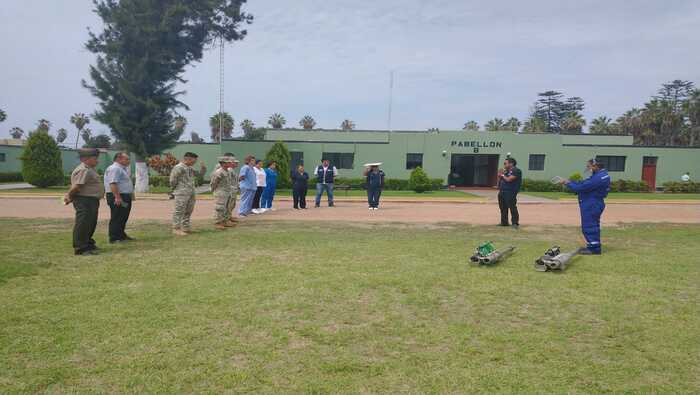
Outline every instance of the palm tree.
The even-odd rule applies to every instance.
[[[66,139],[67,137],[67,133],[66,129],[62,128],[60,128],[57,132],[56,138],[55,139],[58,144],[59,144],[63,143]]]
[[[278,113],[275,113],[270,116],[268,123],[273,129],[281,129],[286,124],[286,120],[282,115]]]
[[[85,143],[84,147],[90,145],[92,138],[91,128],[86,128],[82,130],[81,135]]]
[[[245,132],[243,133],[249,133],[256,128],[254,124],[251,120],[247,119],[244,119],[240,124],[241,129]]]
[[[433,127],[427,130],[428,133],[437,133],[439,132],[439,128]]]
[[[83,113],[76,113],[70,118],[70,122],[75,125],[77,129],[77,133],[75,145],[76,150],[78,147],[78,141],[85,125],[89,124],[90,120],[88,116]]]
[[[522,131],[525,133],[544,133],[547,127],[546,120],[543,118],[536,116],[531,116],[523,125]]]
[[[350,131],[354,129],[355,129],[356,126],[354,122],[348,119],[346,119],[341,123],[340,128],[344,131]]]
[[[197,132],[193,131],[190,134],[190,142],[199,144],[204,143],[204,139],[201,138]]]
[[[221,138],[231,138],[232,132],[235,124],[233,119],[229,113],[225,112],[221,113],[217,113],[210,117],[209,123],[211,131],[211,139],[217,143]]]
[[[695,146],[700,140],[700,89],[695,89],[690,94],[685,106],[685,110],[689,122],[687,134],[688,134],[687,143],[690,146]]]
[[[187,119],[183,116],[179,115],[174,118],[174,129],[180,133],[183,133],[188,123]]]
[[[5,121],[7,119],[7,115],[5,111],[1,109],[0,110],[0,123]]]
[[[565,118],[561,120],[560,126],[563,133],[574,134],[578,134],[582,133],[583,128],[586,124],[586,122],[582,115],[577,112],[570,112]]]
[[[13,127],[10,131],[10,134],[13,139],[20,139],[23,137],[24,133],[24,132],[21,128],[17,127]]]
[[[599,116],[591,121],[589,132],[592,134],[602,134],[604,135],[611,134],[612,119],[605,116]]]
[[[479,130],[479,126],[477,122],[473,120],[470,120],[464,124],[463,130],[470,131],[477,131]]]
[[[504,130],[505,125],[502,119],[498,118],[495,118],[491,120],[485,125],[485,130],[488,131],[500,131]]]
[[[299,125],[304,129],[313,129],[316,124],[316,123],[312,116],[308,115],[306,115],[299,121]]]
[[[43,118],[39,120],[37,124],[37,131],[39,131],[48,132],[51,126],[51,122]]]
[[[504,129],[508,131],[510,131],[517,132],[522,124],[516,117],[512,117],[508,119],[504,125]]]

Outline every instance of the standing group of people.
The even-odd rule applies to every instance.
[[[100,201],[105,194],[111,215],[109,223],[109,243],[119,243],[134,240],[124,231],[135,199],[133,183],[129,173],[130,158],[126,152],[118,152],[114,157],[113,163],[106,169],[103,181],[95,169],[99,153],[98,149],[81,149],[79,153],[80,163],[71,174],[71,186],[64,198],[64,204],[72,203],[76,213],[73,234],[73,247],[76,255],[92,255],[97,253],[98,248],[93,237],[97,224]],[[233,212],[236,207],[236,196],[241,193],[237,216],[245,217],[251,214],[261,214],[271,209],[276,190],[278,176],[275,161],[270,162],[263,169],[263,162],[250,155],[245,157],[243,165],[238,175],[235,170],[240,163],[231,152],[218,158],[218,164],[210,176],[210,186],[215,199],[214,221],[217,230],[236,226],[237,222]],[[601,254],[600,229],[600,219],[605,208],[604,200],[610,189],[610,178],[603,164],[592,158],[586,165],[592,176],[580,182],[565,180],[559,181],[578,195],[581,214],[582,231],[587,243],[580,254]],[[191,233],[191,218],[196,202],[196,173],[193,167],[199,157],[195,153],[187,152],[180,163],[173,167],[170,176],[171,196],[175,200],[172,221],[174,234],[183,236]],[[498,200],[501,213],[501,226],[519,227],[519,214],[517,206],[517,195],[522,184],[522,174],[515,159],[508,156],[498,176]],[[329,207],[333,207],[333,186],[338,173],[337,168],[325,159],[314,170],[316,185],[315,207],[320,207],[322,194],[327,193]],[[369,163],[363,172],[366,182],[369,210],[377,210],[386,175],[379,167],[382,163]],[[306,209],[306,198],[310,176],[302,164],[291,170],[293,209]]]

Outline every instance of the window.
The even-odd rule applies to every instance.
[[[540,171],[544,170],[545,159],[545,155],[543,154],[530,154],[529,157],[529,163],[528,170],[535,171]]]
[[[625,171],[625,164],[626,156],[597,156],[596,159],[597,161],[601,162],[608,171],[622,172]]]
[[[414,169],[418,167],[422,167],[423,165],[423,154],[421,153],[407,153],[406,156],[406,169],[409,170]]]
[[[323,153],[322,159],[326,159],[330,161],[330,165],[335,167],[339,169],[353,169],[354,153]]]
[[[0,162],[5,162],[6,160],[6,154],[4,153],[0,153]]]
[[[298,152],[292,151],[291,153],[290,151],[291,157],[290,166],[290,170],[296,170],[299,165],[303,165],[304,164],[303,157],[304,152]]]

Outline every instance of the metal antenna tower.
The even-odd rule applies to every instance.
[[[392,110],[393,92],[393,88],[394,70],[391,70],[390,73],[389,99],[388,114],[388,129],[390,133],[392,130],[391,122],[392,120]]]
[[[219,80],[220,84],[219,89],[219,144],[222,144],[223,126],[224,100],[224,40],[223,35],[220,38],[220,61]]]

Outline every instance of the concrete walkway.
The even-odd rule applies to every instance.
[[[25,189],[34,188],[36,188],[32,185],[27,183],[12,183],[10,184],[0,184],[0,190]]]
[[[490,201],[498,201],[498,190],[494,189],[471,189],[469,190],[464,190],[464,192],[472,194],[489,200]],[[520,192],[517,197],[518,203],[555,203],[555,200],[546,198],[528,195],[526,193]]]

